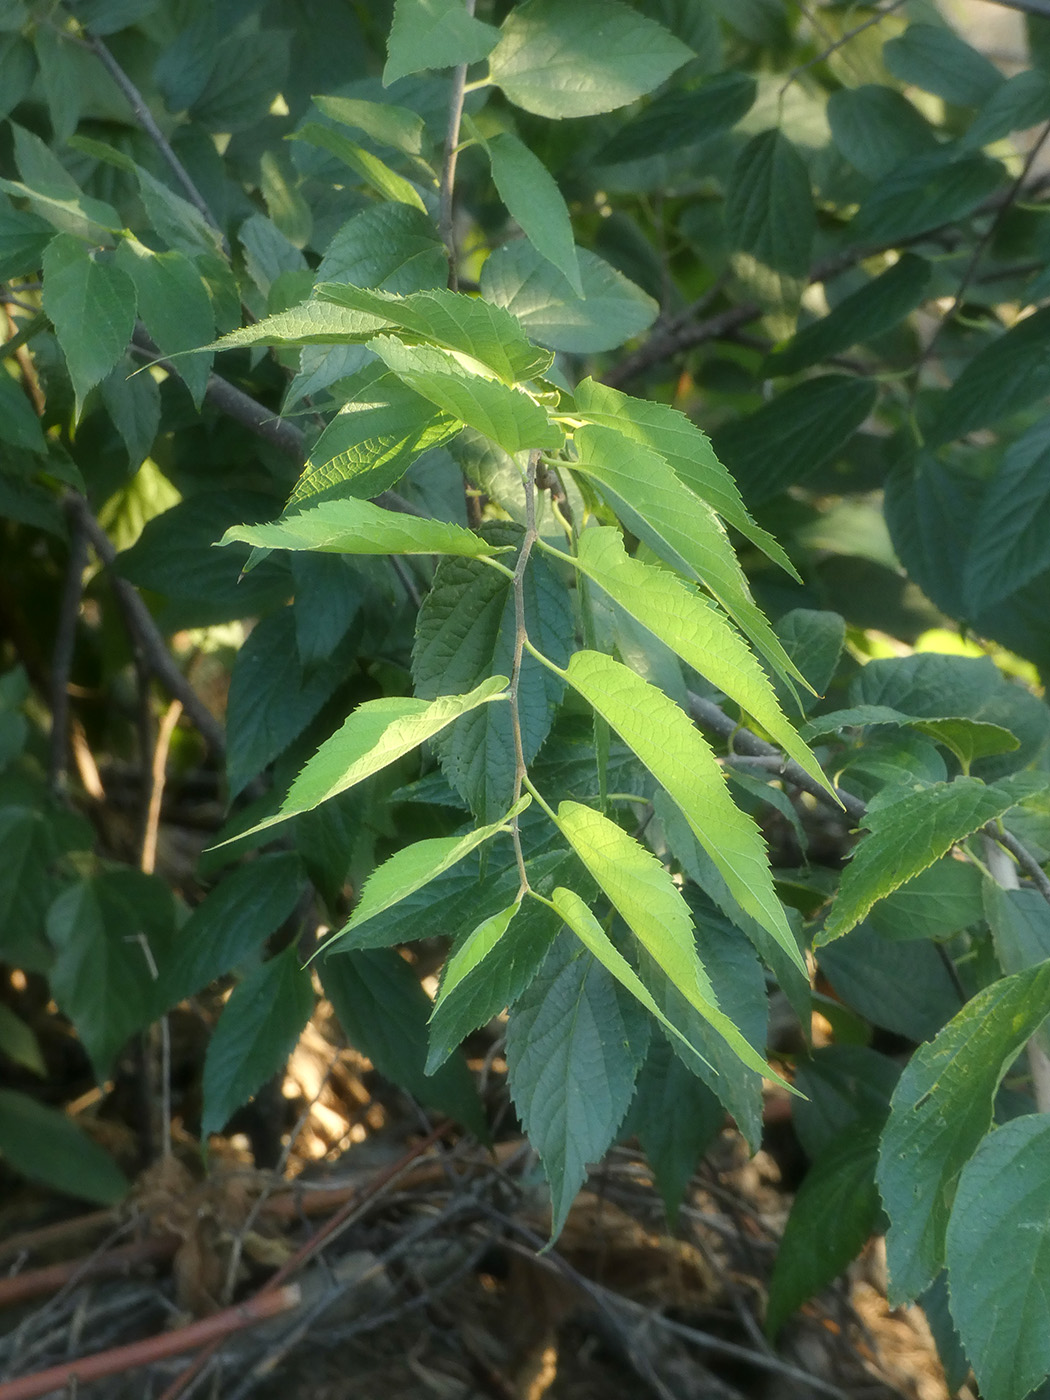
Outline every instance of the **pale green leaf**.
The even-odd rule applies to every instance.
[[[1050,961],[993,983],[977,994],[931,1043],[920,1046],[904,1070],[892,1100],[890,1116],[882,1138],[877,1181],[891,1225],[887,1238],[891,1307],[918,1296],[936,1278],[944,1261],[945,1237],[960,1173],[991,1125],[994,1096],[1009,1065],[1050,1012]]]
[[[729,794],[721,768],[708,745],[685,713],[662,693],[620,663],[598,653],[583,650],[573,655],[565,678],[627,743],[681,809],[698,841],[709,854],[742,908],[766,928],[797,965],[804,965],[774,888],[764,844],[755,822],[736,806]]]
[[[269,524],[237,526],[228,529],[219,544],[239,541],[270,549],[316,550],[334,553],[359,554],[454,554],[474,557],[489,556],[502,552],[499,547],[491,546],[472,532],[454,524],[387,510],[369,501],[347,498],[323,500],[317,504],[307,504],[297,511]]]
[[[323,115],[341,124],[360,130],[373,139],[411,156],[423,156],[427,142],[423,118],[407,108],[391,103],[380,103],[339,96],[314,96],[313,103]]]
[[[469,15],[462,0],[396,0],[387,47],[387,61],[383,74],[383,85],[388,86],[400,78],[426,69],[455,67],[480,61],[489,54],[499,39],[499,30]]]
[[[105,1150],[84,1133],[67,1114],[39,1103],[29,1096],[10,1089],[0,1089],[0,1155],[9,1167],[31,1180],[78,1199],[92,1201],[104,1206],[113,1206],[125,1196],[130,1185],[116,1163]]]
[[[798,576],[786,553],[773,537],[754,522],[747,510],[733,477],[715,454],[708,437],[684,413],[659,402],[631,397],[587,377],[574,390],[576,408],[581,417],[597,425],[615,429],[631,440],[655,450],[667,461],[679,479],[737,530],[794,577]]]
[[[514,104],[538,115],[555,118],[589,116],[624,106],[656,88],[694,54],[665,28],[615,0],[574,0],[570,6],[559,0],[528,0],[511,11],[503,25],[500,42],[489,56],[490,77]]]
[[[504,245],[486,258],[481,275],[482,296],[512,312],[533,340],[553,350],[582,354],[615,348],[644,331],[655,321],[659,308],[656,302],[632,281],[588,249],[576,248],[584,296],[578,297],[566,277],[526,239],[520,239]]]
[[[354,949],[371,947],[370,932],[360,933],[362,926],[398,903],[425,887],[498,833],[509,830],[508,823],[529,805],[531,800],[527,794],[500,820],[477,828],[461,837],[433,838],[416,842],[399,850],[375,870],[365,883],[360,900],[348,922],[324,946],[330,951],[334,944],[346,940],[347,946]],[[384,932],[381,943],[388,942]]]
[[[808,741],[844,728],[886,724],[913,728],[949,748],[967,768],[976,759],[1019,749],[1020,743],[1016,736],[1000,725],[964,717],[916,717],[903,714],[888,706],[862,705],[820,716],[804,725],[803,733]]]
[[[425,213],[426,207],[421,196],[414,186],[373,154],[336,131],[313,122],[307,122],[293,133],[294,138],[321,149],[336,157],[355,172],[365,183],[374,189],[385,199],[413,207]]]
[[[593,478],[608,494],[627,526],[673,565],[705,585],[778,674],[788,681],[805,680],[791,661],[764,615],[754,602],[724,529],[712,509],[685,485],[660,454],[638,442],[632,442],[615,429],[587,424],[575,432],[574,440],[579,456],[572,469]]]
[[[234,1112],[284,1067],[314,1007],[314,995],[310,974],[301,968],[297,949],[294,944],[254,970],[234,988],[211,1037],[204,1060],[201,1140],[222,1129]]]
[[[524,391],[466,368],[454,353],[427,346],[410,347],[385,334],[370,341],[369,346],[406,385],[445,411],[494,441],[510,454],[532,449],[560,449],[563,441],[562,432],[549,420],[545,409]]]
[[[434,1003],[433,1015],[460,984],[492,951],[503,936],[520,908],[520,899],[478,924],[447,961],[443,971],[439,993]]]
[[[496,188],[508,211],[537,251],[546,258],[565,276],[577,297],[584,297],[584,292],[568,210],[558,185],[543,163],[524,143],[511,133],[501,133],[485,142]]]
[[[878,899],[892,892],[944,855],[952,845],[1008,811],[1020,798],[1007,786],[987,786],[976,778],[961,777],[950,783],[941,783],[909,793],[885,805],[869,810],[863,821],[869,833],[860,840],[846,868],[830,914],[816,941],[819,946],[843,935],[862,920]]]
[[[135,284],[120,268],[69,234],[58,234],[43,253],[43,307],[54,326],[68,366],[76,396],[76,416],[81,415],[88,392],[108,374],[122,356],[133,332],[136,312]]]
[[[443,289],[424,290],[404,296],[349,285],[320,283],[314,291],[317,297],[372,316],[392,327],[401,328],[446,350],[463,355],[484,365],[508,385],[543,374],[551,366],[553,355],[530,344],[514,316],[501,307],[475,297]]]
[[[388,697],[361,703],[340,728],[305,765],[291,785],[278,813],[232,839],[236,840],[314,808],[384,768],[434,736],[475,706],[506,697],[507,677],[496,676],[483,683],[468,695],[445,697],[429,702],[414,698]]]
[[[581,533],[575,565],[686,662],[750,714],[797,763],[830,791],[832,786],[804,741],[784,715],[767,676],[739,634],[726,622],[721,612],[694,589],[666,570],[626,556],[620,531],[609,528],[590,528]]]
[[[228,350],[262,345],[283,346],[334,345],[365,342],[390,324],[385,319],[356,312],[329,302],[309,300],[294,308],[264,318],[256,323],[231,332],[209,345],[198,348],[205,350]]]
[[[754,136],[739,154],[729,179],[725,211],[726,225],[733,248],[752,255],[763,266],[792,277],[804,277],[808,272],[816,222],[807,167],[790,141],[776,128]]]
[[[444,285],[448,274],[447,252],[431,219],[411,206],[397,203],[378,203],[355,215],[339,228],[329,244],[317,272],[318,282],[346,282],[403,294]]]
[[[1021,1400],[1050,1373],[1050,1176],[1045,1169],[1050,1149],[1050,1121],[1045,1114],[1034,1114],[1009,1121],[986,1137],[962,1171],[947,1231],[946,1251],[953,1317],[982,1393],[1000,1400]]]

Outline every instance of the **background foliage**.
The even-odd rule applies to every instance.
[[[0,257],[7,328],[0,385],[0,767],[0,1051],[12,1086],[0,1091],[0,1148],[11,1169],[100,1202],[127,1189],[117,1165],[61,1111],[61,1070],[40,1032],[52,997],[100,1083],[130,1074],[127,1045],[144,1032],[164,1065],[165,1013],[219,980],[229,993],[204,1056],[202,1106],[188,1126],[206,1140],[279,1071],[323,991],[356,1047],[421,1102],[485,1136],[486,1115],[458,1046],[505,1009],[508,1091],[549,1177],[557,1232],[587,1170],[622,1132],[639,1136],[673,1218],[693,1167],[728,1111],[753,1148],[761,1141],[764,1075],[795,1083],[795,1130],[812,1164],[786,1233],[765,1321],[769,1332],[886,1228],[893,1299],[951,1296],[931,1311],[946,1358],[964,1350],[984,1395],[1018,1400],[1048,1374],[1045,1126],[1050,1087],[1040,1027],[1050,1009],[1048,736],[1040,673],[1048,663],[1050,232],[1043,145],[1050,128],[1050,20],[1028,16],[1028,64],[997,66],[921,0],[882,7],[673,0],[384,4],[5,0],[0,6]],[[172,884],[157,837],[164,785],[202,800],[203,852],[192,889]],[[311,964],[318,922],[338,940]],[[435,1003],[420,980],[445,959]]]

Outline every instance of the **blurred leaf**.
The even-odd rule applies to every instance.
[[[905,242],[927,232],[961,220],[974,213],[998,188],[1003,178],[1003,167],[997,162],[980,155],[953,156],[936,152],[911,158],[880,179],[874,190],[862,203],[850,226],[850,235],[855,242],[882,245]]]
[[[27,1095],[0,1088],[0,1155],[18,1172],[59,1192],[104,1206],[114,1206],[128,1191],[129,1183],[109,1154],[84,1134],[66,1114],[37,1103]]]
[[[989,100],[1003,82],[1002,75],[992,62],[945,25],[912,23],[902,36],[888,40],[883,48],[883,57],[889,71],[903,83],[914,85],[957,105],[976,106]]]
[[[1034,127],[1050,118],[1050,77],[1036,68],[1015,74],[1000,83],[987,99],[962,139],[963,146],[976,148],[993,144],[1014,132]]]
[[[701,86],[686,91],[672,90],[659,95],[638,115],[629,120],[597,153],[596,160],[600,163],[616,163],[648,158],[655,154],[699,143],[730,129],[747,114],[754,102],[757,90],[755,81],[749,74],[732,70],[710,76]]]
[[[1008,447],[981,501],[981,524],[966,562],[963,586],[968,605],[975,614],[1012,594],[1050,567],[1050,421],[1042,419]]]
[[[977,922],[982,916],[981,896],[982,876],[974,864],[946,856],[907,882],[892,894],[881,900],[872,908],[866,921],[871,928],[885,939],[900,941],[919,939],[945,939]]]
[[[761,264],[775,271],[800,278],[809,272],[812,243],[816,225],[807,168],[792,143],[775,128],[752,137],[737,158],[730,177],[725,210],[726,224],[733,247],[754,256]]]
[[[939,144],[935,129],[905,97],[889,88],[875,85],[863,85],[859,87],[846,87],[832,93],[828,101],[828,117],[835,145],[847,161],[870,180],[880,181],[911,158],[935,152]]]
[[[933,942],[915,937],[905,941],[887,939],[866,921],[831,945],[819,949],[818,957],[821,969],[842,1001],[870,1022],[916,1043],[933,1038],[960,1008],[960,994]]]
[[[47,1070],[38,1038],[30,1026],[5,1004],[0,1003],[0,1055],[6,1056],[9,1060],[36,1075],[45,1077]]]
[[[226,545],[238,541],[269,549],[284,549],[367,555],[406,554],[449,554],[473,557],[494,555],[500,551],[463,527],[383,508],[369,501],[352,498],[321,500],[315,504],[308,502],[296,512],[268,524],[232,526],[218,543]]]
[[[499,31],[469,15],[461,0],[395,0],[393,19],[387,46],[388,59],[383,74],[384,87],[404,76],[425,69],[450,67],[478,62],[489,54],[499,39]]]
[[[95,255],[79,240],[67,234],[60,234],[50,242],[43,255],[43,308],[55,326],[75,389],[77,417],[81,415],[88,392],[107,375],[121,357],[133,331],[137,296],[133,282],[118,266]]]

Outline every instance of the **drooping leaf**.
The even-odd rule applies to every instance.
[[[324,959],[320,967],[323,988],[351,1045],[370,1059],[379,1073],[426,1105],[452,1117],[484,1140],[487,1136],[485,1114],[463,1057],[453,1056],[433,1072],[427,1070],[427,1019],[432,1006],[415,972],[394,949],[365,949]]]
[[[617,163],[648,158],[655,154],[699,143],[728,130],[747,114],[755,100],[757,86],[751,75],[735,70],[715,74],[698,87],[686,91],[674,90],[661,94],[644,110],[616,132],[598,153],[596,159],[601,163]]]
[[[863,822],[871,834],[861,839],[844,873],[832,911],[816,942],[822,945],[845,934],[863,918],[878,899],[896,889],[945,854],[952,845],[1003,814],[1020,799],[1006,784],[988,786],[974,778],[962,777],[905,795],[894,802],[869,810]]]
[[[427,208],[415,186],[372,153],[335,130],[313,122],[307,122],[295,131],[294,138],[326,151],[348,166],[384,199],[404,204],[425,213]]]
[[[746,501],[756,507],[793,484],[800,484],[837,455],[875,407],[878,391],[875,381],[841,374],[828,374],[807,380],[784,391],[753,412],[729,422],[714,434],[713,447],[732,473]]]
[[[946,1250],[953,1316],[982,1392],[1006,1400],[1021,1400],[1050,1373],[1050,1178],[1045,1169],[1050,1142],[1050,1121],[1043,1113],[1013,1119],[986,1137],[961,1172],[947,1231]],[[997,1267],[995,1261],[1008,1259],[1008,1267]]]
[[[615,0],[577,0],[569,7],[556,0],[528,0],[511,11],[502,26],[501,40],[489,56],[489,75],[512,103],[538,115],[554,118],[589,116],[623,106],[651,91],[694,55],[667,30]]]
[[[589,424],[577,430],[574,439],[579,456],[572,469],[593,478],[610,496],[625,524],[674,566],[703,582],[773,668],[788,681],[802,679],[785,653],[772,628],[751,597],[745,578],[721,525],[711,508],[685,486],[661,455],[609,428]]]
[[[736,529],[789,573],[797,577],[793,566],[782,548],[770,534],[755,524],[747,510],[734,479],[715,454],[708,437],[684,414],[662,403],[631,397],[587,377],[575,389],[576,410],[590,422],[618,430],[631,440],[653,449],[664,458],[681,481]]]
[[[998,981],[978,993],[932,1042],[920,1047],[905,1068],[892,1100],[890,1116],[881,1143],[877,1181],[890,1222],[887,1240],[891,1307],[917,1296],[935,1279],[944,1261],[945,1237],[960,1173],[991,1125],[994,1095],[1007,1068],[1050,1011],[1050,964],[1046,962]]]
[[[102,1206],[113,1206],[124,1197],[130,1185],[112,1157],[81,1130],[67,1114],[39,1103],[29,1096],[11,1089],[0,1089],[0,1155],[11,1167],[31,1180],[78,1199],[92,1201]]]
[[[684,713],[672,701],[617,661],[595,652],[579,651],[571,658],[566,678],[642,760],[679,807],[701,845],[707,850],[741,907],[766,928],[796,963],[801,959],[773,886],[766,854],[757,826],[731,801],[722,772],[708,745]]]
[[[391,28],[387,44],[387,61],[383,74],[384,87],[400,78],[424,69],[453,67],[480,61],[488,55],[499,40],[499,31],[470,15],[461,0],[396,0]]]
[[[102,382],[100,389],[102,401],[127,450],[130,469],[134,471],[141,467],[153,447],[159,429],[161,413],[160,392],[157,384],[149,374],[136,375],[129,356],[125,356]],[[172,492],[163,505],[170,504],[176,493]],[[132,491],[138,482],[134,481],[128,485]]]
[[[447,998],[460,984],[493,950],[504,935],[520,908],[520,899],[476,926],[446,962],[438,995],[434,1003],[434,1013],[438,1010]]]
[[[987,101],[1003,83],[1003,76],[991,61],[946,25],[911,23],[902,36],[888,40],[883,47],[883,57],[889,71],[902,82],[935,94],[956,105],[973,106]]]
[[[638,1076],[636,1094],[625,1130],[636,1134],[651,1166],[666,1210],[669,1224],[673,1226],[690,1180],[704,1151],[714,1140],[724,1124],[724,1109],[708,1087],[687,1069],[666,1040],[657,1038],[653,1042],[646,1060]]]
[[[426,699],[470,689],[492,673],[511,673],[516,631],[514,594],[509,578],[473,561],[445,561],[440,565],[417,619],[413,655],[413,675],[417,694]],[[462,718],[436,744],[446,777],[482,820],[492,820],[510,804],[515,774],[515,751],[510,706],[485,706]],[[532,643],[557,664],[566,663],[573,630],[571,597],[565,585],[544,559],[533,557],[522,583],[526,626]],[[564,688],[559,679],[527,653],[523,658],[518,685],[518,709],[522,747],[526,764],[532,761],[547,736]],[[516,526],[486,527],[487,540],[505,545],[521,543],[522,535]]]
[[[427,144],[426,128],[422,117],[405,107],[393,103],[375,102],[342,96],[315,96],[312,101],[322,114],[337,122],[360,130],[373,139],[411,156],[423,156]]]
[[[517,1002],[508,1028],[506,1049],[511,1095],[530,1141],[540,1154],[552,1195],[552,1237],[559,1235],[576,1194],[585,1179],[587,1163],[600,1161],[626,1114],[647,1038],[644,1016],[633,1000],[620,993],[612,976],[574,940],[564,936],[554,945],[538,975]]]
[[[658,305],[648,294],[592,251],[577,247],[576,254],[584,295],[579,298],[564,275],[527,240],[518,240],[500,247],[486,259],[481,276],[482,296],[512,313],[533,340],[550,349],[582,354],[613,349],[647,329],[657,317]]]
[[[563,274],[577,297],[584,297],[584,292],[568,210],[556,182],[540,159],[518,138],[511,133],[501,133],[485,142],[490,160],[493,180],[500,197],[535,249]]]
[[[1050,424],[1044,417],[1007,448],[981,501],[981,529],[977,531],[965,565],[964,588],[968,605],[975,614],[1014,593],[1050,567],[1050,532],[1046,527],[1050,509]]]
[[[508,678],[496,675],[480,685],[468,695],[443,697],[430,702],[415,698],[385,697],[360,704],[340,728],[305,765],[291,785],[278,813],[253,827],[250,832],[258,832],[315,807],[384,768],[439,733],[461,715],[480,705],[505,696]]]
[[[777,128],[754,135],[740,153],[730,176],[725,212],[726,224],[733,247],[754,256],[763,266],[792,277],[804,277],[808,272],[816,222],[807,168],[791,142]]]
[[[293,912],[304,887],[303,872],[299,857],[290,851],[259,855],[227,876],[197,906],[179,932],[178,943],[161,982],[160,992],[165,1010],[200,992],[210,983],[259,953],[265,941]]]
[[[213,1033],[204,1059],[201,1139],[221,1130],[235,1111],[252,1097],[287,1061],[314,1007],[314,994],[309,973],[301,969],[294,944],[250,972],[233,990]]]
[[[781,710],[768,678],[742,639],[723,618],[719,610],[669,572],[627,556],[619,530],[593,527],[581,533],[576,564],[620,605],[762,725],[778,744],[821,784],[829,785],[818,763]]]
[[[365,883],[360,900],[349,921],[329,941],[329,947],[338,941],[351,950],[386,945],[387,937],[384,931],[369,930],[362,934],[360,929],[371,920],[423,888],[497,834],[508,829],[508,823],[532,800],[526,795],[501,820],[473,829],[464,836],[426,839],[402,848],[376,869]],[[429,931],[421,927],[418,936],[423,938]]]
[[[291,309],[268,316],[253,324],[228,333],[210,345],[198,348],[205,350],[223,350],[254,347],[260,345],[283,346],[328,345],[363,343],[390,324],[385,318],[354,311],[330,301],[308,300]]]
[[[464,354],[488,367],[507,385],[532,378],[547,371],[554,356],[530,343],[513,315],[488,301],[443,289],[424,290],[404,296],[342,284],[320,283],[315,290],[317,297],[386,322],[389,326],[403,329],[446,350]]]
[[[409,554],[453,554],[471,557],[490,556],[500,552],[498,547],[490,546],[478,535],[457,525],[385,509],[367,500],[336,498],[305,505],[297,511],[269,524],[235,526],[227,530],[220,544],[239,541],[263,548],[305,550],[362,555]]]
[[[851,1126],[835,1139],[808,1172],[797,1193],[779,1246],[770,1282],[765,1325],[766,1334],[773,1339],[790,1315],[842,1273],[859,1253],[875,1228],[881,1206],[874,1179],[878,1142],[877,1132]]]
[[[54,238],[43,253],[43,307],[56,329],[75,389],[77,417],[82,413],[87,393],[108,374],[123,354],[133,331],[136,308],[136,291],[131,279],[119,267],[95,254],[79,239],[63,233]]]

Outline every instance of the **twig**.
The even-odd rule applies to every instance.
[[[51,683],[51,723],[48,772],[48,785],[54,793],[60,788],[66,769],[69,744],[69,685],[83,585],[83,577],[87,562],[87,536],[81,523],[74,513],[67,510],[70,541],[65,581],[61,599],[52,662]]]
[[[650,367],[676,354],[721,337],[760,317],[763,309],[755,303],[748,302],[736,307],[731,307],[701,322],[687,323],[673,323],[655,334],[635,351],[604,374],[602,382],[617,389]]]
[[[515,633],[512,668],[508,694],[510,709],[515,761],[513,799],[514,805],[520,800],[527,770],[524,754],[518,699],[524,651],[527,638],[524,597],[524,577],[533,546],[538,536],[535,507],[536,477],[541,454],[537,449],[529,452],[525,482],[526,528],[513,576],[512,589],[514,603]],[[517,817],[512,818],[512,836],[520,880],[519,899],[529,887],[521,843]]]
[[[468,65],[462,64],[454,70],[450,97],[443,166],[440,184],[440,204],[439,231],[447,252],[449,264],[448,287],[454,291],[458,289],[458,261],[455,240],[453,201],[460,132],[464,102],[464,92]],[[468,15],[474,15],[475,0],[464,0],[464,7]]]
[[[907,0],[891,0],[890,4],[832,41],[819,53],[790,71],[778,93],[781,98],[790,85],[804,72],[827,59],[857,36],[891,15],[904,4]],[[812,24],[817,27],[815,17],[807,16]]]
[[[998,829],[993,822],[981,830],[1014,857],[1020,867],[1036,886],[1044,898],[1050,904],[1050,879],[1029,850],[1015,837],[1008,831]]]
[[[1050,1112],[1050,1061],[1039,1040],[1038,1032],[1028,1040],[1026,1047],[1036,1107],[1043,1114]],[[1004,890],[1017,890],[1019,886],[1016,868],[1004,849],[997,843],[993,824],[984,830],[983,840],[988,871],[995,882]]]
[[[111,584],[128,621],[134,644],[140,648],[152,672],[172,696],[181,701],[187,714],[214,753],[221,757],[225,751],[225,740],[222,727],[200,699],[174,661],[152,616],[135,588],[114,571],[116,550],[91,511],[87,500],[78,492],[68,491],[65,498],[66,507],[80,523],[88,540],[109,573]]]
[[[184,708],[182,701],[176,698],[170,702],[160,725],[151,763],[149,779],[149,795],[140,862],[140,869],[147,874],[152,874],[155,868],[157,843],[162,802],[166,779],[167,758],[173,733]]]
[[[34,1400],[55,1391],[76,1391],[79,1387],[101,1379],[130,1372],[165,1359],[181,1355],[216,1340],[220,1342],[234,1333],[269,1319],[298,1306],[301,1296],[299,1285],[292,1284],[277,1288],[268,1288],[243,1303],[176,1330],[47,1369],[0,1385],[0,1400]]]

